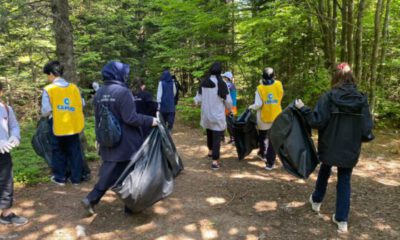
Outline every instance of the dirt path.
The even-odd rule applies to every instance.
[[[327,196],[321,210],[321,216],[311,212],[306,201],[313,188],[316,176],[314,173],[308,181],[299,180],[287,174],[280,166],[272,172],[267,172],[262,168],[263,164],[252,155],[244,161],[236,161],[234,147],[226,145],[222,147],[222,158],[223,168],[217,171],[210,170],[210,161],[204,158],[206,154],[205,138],[200,131],[178,124],[173,137],[185,164],[185,170],[176,180],[175,191],[171,196],[139,214],[128,217],[123,214],[122,204],[112,192],[108,192],[96,209],[97,214],[90,218],[85,218],[79,202],[95,183],[95,179],[78,187],[71,186],[59,187],[49,183],[30,187],[19,188],[16,192],[16,211],[21,214],[30,218],[30,224],[19,227],[0,226],[0,239],[77,239],[77,225],[83,227],[87,236],[80,239],[155,239],[159,240],[192,239],[355,239],[400,239],[400,153],[400,139],[398,133],[384,134],[379,132],[376,142],[365,145],[361,162],[354,171],[352,205],[349,223],[349,234],[341,236],[337,234],[335,226],[330,222],[330,216],[334,210],[335,194],[335,183],[329,185]],[[100,163],[93,163],[91,167],[95,176]],[[330,180],[335,182],[336,178]]]

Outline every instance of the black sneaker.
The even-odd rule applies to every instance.
[[[90,201],[86,198],[85,198],[81,200],[81,203],[84,208],[89,216],[91,216],[95,214],[94,207],[94,205],[90,203]]]
[[[215,164],[214,162],[211,166],[211,169],[214,170],[218,170],[221,166],[219,163]]]
[[[52,182],[59,186],[65,186],[65,182],[60,182],[55,179],[55,176],[53,176],[50,178],[51,182]]]
[[[28,223],[28,219],[24,217],[19,216],[14,213],[12,213],[7,216],[0,215],[0,223],[3,224],[12,224],[18,226],[23,225],[27,223]]]

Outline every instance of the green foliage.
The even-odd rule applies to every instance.
[[[201,109],[200,106],[195,106],[193,98],[181,98],[176,108],[177,114],[179,115],[179,119],[181,119],[184,123],[189,125],[193,127],[199,127],[201,113]]]
[[[31,143],[32,136],[34,135],[36,128],[36,122],[26,122],[21,125],[21,145],[13,150],[12,151],[14,177],[14,181],[17,182],[27,184],[34,184],[49,181],[49,176],[51,175],[51,171],[43,159],[36,154],[33,149]],[[85,133],[86,141],[84,141],[85,157],[87,161],[99,160],[95,147],[94,118],[95,117],[88,117],[85,122]]]
[[[14,181],[26,184],[36,184],[36,183],[48,181],[50,170],[44,160],[35,153],[32,147],[31,142],[32,136],[34,135],[36,128],[36,124],[33,122],[28,122],[21,125],[21,145],[13,150],[12,151],[13,165],[14,177]]]

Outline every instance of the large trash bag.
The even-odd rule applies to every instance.
[[[36,131],[32,138],[31,143],[36,154],[41,157],[45,160],[49,167],[52,167],[51,162],[52,155],[51,140],[51,126],[49,123],[47,118],[41,118],[38,123]]]
[[[293,104],[290,104],[275,120],[269,134],[270,140],[275,151],[279,157],[284,167],[290,174],[303,179],[307,179],[309,176],[315,169],[319,162],[313,140],[311,138],[311,129],[305,121],[303,117],[297,108],[295,108]]]
[[[164,126],[161,123],[158,127],[154,128],[137,153],[132,157],[130,162],[124,171],[114,185],[112,189],[130,210],[134,212],[139,212],[149,207],[158,201],[168,196],[172,193],[174,185],[174,176],[177,176],[183,168],[182,162],[176,151],[175,147]]]
[[[229,118],[227,122],[230,128],[232,126],[235,144],[239,160],[243,160],[245,157],[251,153],[253,149],[258,148],[258,133],[256,128],[257,124],[255,115],[248,109],[240,115],[236,120]]]
[[[52,157],[51,136],[51,130],[52,132],[51,125],[47,118],[41,118],[38,123],[36,131],[31,140],[32,146],[36,154],[44,159],[48,166],[52,169],[52,160],[51,162]],[[83,151],[82,152],[83,157],[82,174],[82,181],[89,181],[91,177],[91,172],[86,160],[85,159]],[[68,177],[70,174],[70,166],[67,166],[67,171],[66,176]]]

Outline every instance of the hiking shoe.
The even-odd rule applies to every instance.
[[[55,179],[55,176],[53,176],[50,178],[51,182],[52,182],[59,186],[65,186],[65,183],[64,182],[60,182]]]
[[[221,167],[220,164],[216,163],[218,164],[213,163],[211,166],[212,171],[213,170],[217,170]]]
[[[27,223],[28,223],[28,219],[24,217],[19,216],[14,213],[12,213],[7,216],[0,215],[0,223],[3,224],[12,224],[18,226],[23,225]]]
[[[234,139],[230,139],[227,143],[228,144],[235,144],[235,140]]]
[[[270,165],[268,163],[264,169],[268,171],[270,171],[274,169],[274,165]]]
[[[258,158],[264,162],[267,162],[267,159],[259,152],[258,151],[257,156]]]
[[[337,221],[335,217],[335,214],[332,215],[332,220],[338,227],[338,233],[347,233],[348,231],[348,226],[347,222],[343,221]]]
[[[315,212],[319,213],[320,211],[321,203],[314,202],[312,198],[312,193],[309,198],[309,201],[311,205],[312,210]]]
[[[95,214],[94,207],[94,205],[90,203],[90,201],[86,198],[85,198],[81,200],[81,203],[84,208],[89,216],[91,216]]]

